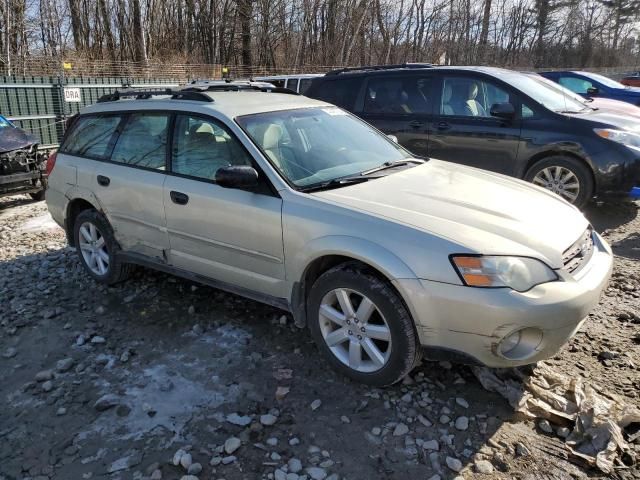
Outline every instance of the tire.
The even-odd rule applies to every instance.
[[[41,201],[45,199],[45,191],[43,190],[41,190],[37,192],[29,193],[29,194],[32,199],[36,201]]]
[[[417,365],[421,358],[421,351],[413,321],[403,301],[390,284],[356,263],[344,263],[329,270],[318,278],[311,289],[307,304],[311,334],[321,353],[334,369],[357,382],[379,387],[391,385],[399,381]],[[358,315],[347,319],[341,306],[347,296],[352,308]],[[358,307],[370,305],[365,299],[370,300],[374,307],[358,312]],[[324,338],[335,343],[331,347]],[[373,313],[367,317],[366,310]],[[391,341],[383,340],[386,335]],[[319,314],[322,306],[323,314]],[[371,345],[377,347],[373,351]]]
[[[113,230],[105,217],[94,209],[88,209],[80,212],[74,220],[74,242],[81,263],[89,275],[99,282],[111,285],[126,280],[134,266],[122,262],[117,255],[120,248],[113,234]],[[90,258],[95,258],[95,264]],[[94,237],[92,229],[96,232]],[[95,245],[90,244],[93,240]]]
[[[558,155],[545,158],[534,164],[526,173],[524,179],[530,182],[554,192],[577,207],[580,208],[584,207],[592,197],[594,192],[594,183],[592,173],[587,165],[582,161],[572,157]],[[565,187],[576,184],[575,179],[577,179],[578,187],[570,189]],[[555,177],[558,172],[560,176],[558,184],[553,183],[557,181]]]

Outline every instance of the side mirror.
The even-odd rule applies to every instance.
[[[491,106],[490,111],[491,116],[503,119],[508,120],[512,119],[515,115],[515,109],[512,103],[506,102],[496,103]]]
[[[395,143],[398,143],[398,139],[397,136],[393,135],[387,135],[387,137]]]
[[[599,89],[596,87],[588,87],[586,93],[589,95],[596,95],[599,93]]]
[[[215,180],[218,185],[225,188],[238,188],[238,189],[254,187],[258,185],[258,173],[252,166],[228,166],[220,168],[216,171]]]

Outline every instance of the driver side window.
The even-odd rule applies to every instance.
[[[182,115],[176,115],[172,155],[172,172],[193,177],[210,180],[214,180],[217,170],[222,167],[239,165],[251,166],[251,159],[235,137],[221,124],[211,119],[196,116]]]

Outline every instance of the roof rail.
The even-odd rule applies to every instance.
[[[172,99],[213,102],[213,99],[199,91],[188,89],[178,90],[170,88],[164,89],[139,89],[117,90],[112,93],[103,95],[98,99],[97,103],[117,101],[123,98],[149,99],[155,96],[171,96]]]
[[[324,76],[330,76],[353,72],[368,71],[390,70],[397,69],[411,69],[430,68],[435,66],[430,63],[402,63],[404,64],[382,65],[365,66],[355,67],[349,67],[330,71]]]
[[[256,91],[278,93],[297,95],[301,95],[301,94],[290,89],[281,87],[273,87],[256,84],[248,81],[243,83],[237,82],[233,83],[191,86],[186,87],[181,91],[198,92],[231,91]]]

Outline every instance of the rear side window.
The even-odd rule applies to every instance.
[[[405,78],[400,77],[394,78],[373,78],[368,82],[365,97],[364,111],[369,113],[404,114],[431,114],[431,79],[427,77],[410,76]]]
[[[300,93],[304,95],[311,85],[313,80],[312,78],[302,78],[304,79],[300,79],[299,88],[299,93]]]
[[[331,103],[347,110],[353,111],[360,88],[362,82],[362,78],[352,78],[350,79],[332,80],[323,82],[315,91],[315,98]]]
[[[111,143],[122,117],[118,115],[109,115],[107,116],[90,116],[80,117],[75,123],[75,127],[61,148],[61,151],[72,155],[82,156],[99,159],[104,159],[108,156]]]
[[[140,113],[130,115],[117,141],[111,157],[112,162],[159,170],[165,170],[168,124],[168,115],[161,113]]]

